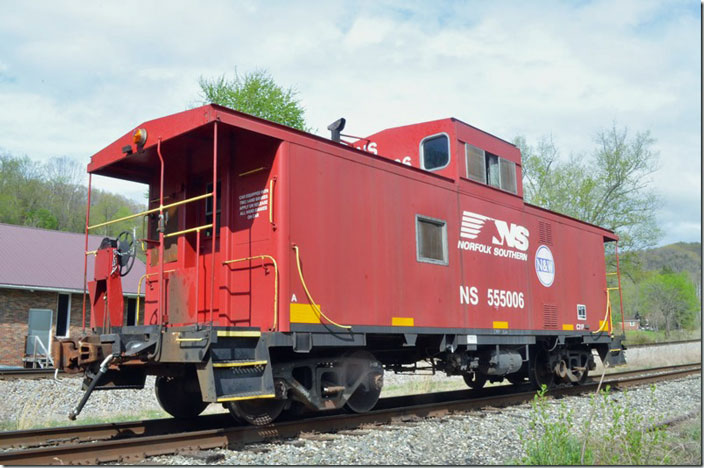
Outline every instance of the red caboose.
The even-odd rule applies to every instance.
[[[269,422],[294,402],[315,409],[346,407],[365,412],[375,405],[383,384],[383,368],[404,372],[423,359],[450,375],[462,374],[470,387],[480,387],[485,381],[582,382],[593,365],[592,349],[605,358],[623,359],[620,342],[613,334],[603,243],[618,240],[613,232],[527,204],[522,199],[520,151],[513,145],[453,118],[385,130],[350,144],[340,141],[341,120],[328,140],[215,105],[208,105],[141,124],[92,157],[88,172],[149,184],[149,203],[145,233],[139,240],[126,233],[114,242],[108,238],[96,256],[96,279],[90,283],[90,334],[56,343],[55,360],[62,369],[86,372],[87,397],[93,387],[141,387],[147,374],[156,374],[158,401],[173,416],[195,416],[210,402],[224,403],[235,415],[254,423]],[[145,301],[137,323],[125,323],[120,308],[109,306],[121,272],[139,244],[146,250]]]

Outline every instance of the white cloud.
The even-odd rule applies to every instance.
[[[550,133],[565,154],[589,152],[597,129],[616,123],[636,131],[651,129],[664,163],[654,183],[665,199],[684,201],[667,206],[681,214],[681,222],[700,223],[679,207],[700,204],[699,35],[699,12],[694,6],[647,1],[614,2],[601,0],[577,4],[547,1],[541,3],[384,1],[370,2],[136,2],[21,2],[0,17],[0,147],[13,152],[43,158],[65,153],[82,161],[143,121],[182,110],[198,100],[198,78],[266,67],[280,84],[298,87],[310,124],[325,136],[327,124],[343,115],[348,119],[348,133],[366,135],[388,127],[453,116],[507,139],[521,133],[533,141]],[[674,232],[693,233],[690,226]]]

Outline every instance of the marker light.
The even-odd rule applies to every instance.
[[[137,145],[138,146],[143,146],[145,143],[147,139],[147,133],[146,129],[142,128],[139,128],[134,132],[133,137],[133,143]]]

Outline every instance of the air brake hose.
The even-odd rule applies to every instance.
[[[312,297],[306,285],[302,272],[300,260],[299,250],[298,246],[294,244],[293,249],[295,250],[297,266],[300,279],[305,292],[311,306],[319,315],[323,317],[334,326],[345,329],[350,329],[353,327],[345,325],[341,325],[337,323],[325,315],[315,302]]]
[[[112,354],[107,356],[101,364],[99,371],[94,377],[78,405],[73,409],[69,413],[68,418],[71,420],[75,420],[80,413],[92,392],[100,379],[107,371],[110,363],[118,354]]]

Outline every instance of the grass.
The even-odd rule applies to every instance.
[[[702,427],[701,410],[697,417],[674,425],[667,430],[669,436],[665,441],[665,443],[656,448],[655,453],[658,457],[667,457],[672,465],[685,465],[702,466]]]
[[[665,342],[697,339],[701,339],[701,329],[695,330],[672,330],[669,337],[665,337],[665,331],[661,330],[657,331],[645,330],[627,330],[625,343],[629,345],[657,343]]]
[[[534,398],[528,429],[519,432],[525,455],[519,460],[514,460],[515,464],[534,465],[701,465],[702,458],[701,435],[701,410],[696,418],[682,422],[667,429],[656,426],[654,416],[647,417],[631,406],[628,392],[624,391],[619,399],[612,398],[609,387],[591,396],[589,414],[577,425],[572,411],[562,402],[557,413],[549,411],[545,396],[547,389],[543,385]],[[654,384],[651,388],[651,405],[656,404]],[[595,422],[606,423],[595,427]]]

